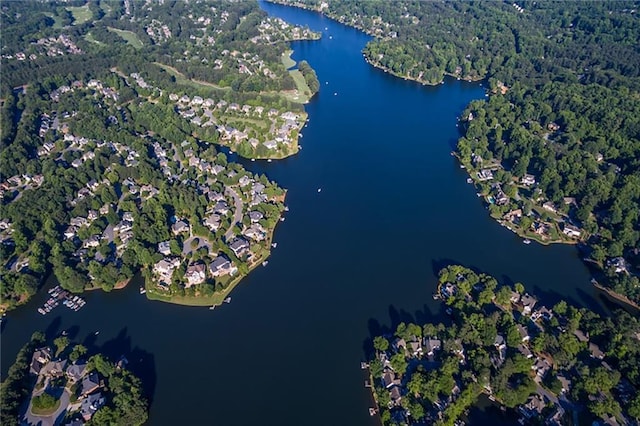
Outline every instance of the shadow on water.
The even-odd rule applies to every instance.
[[[108,340],[101,345],[96,345],[97,335],[93,334],[87,335],[82,344],[87,348],[89,353],[101,353],[115,363],[124,358],[128,361],[127,369],[141,379],[144,393],[151,405],[157,381],[156,374],[156,369],[154,355],[138,347],[132,345],[132,339],[126,327],[118,332],[117,336],[112,339]]]
[[[370,359],[374,355],[373,338],[384,335],[386,336],[393,335],[399,324],[403,323],[407,324],[411,323],[416,324],[421,326],[427,323],[431,322],[435,323],[443,321],[445,318],[438,313],[432,312],[430,308],[426,305],[412,314],[410,312],[400,309],[399,311],[394,305],[389,305],[388,312],[390,321],[388,325],[379,323],[378,318],[370,318],[367,322],[369,336],[363,342],[362,346],[364,355],[366,359]]]

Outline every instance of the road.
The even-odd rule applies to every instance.
[[[240,197],[236,191],[228,187],[225,187],[225,194],[231,196],[234,200],[234,213],[233,218],[229,227],[224,236],[226,241],[230,241],[230,240],[234,235],[233,230],[234,224],[242,222],[243,203]]]

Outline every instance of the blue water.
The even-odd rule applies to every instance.
[[[481,84],[448,80],[438,87],[426,87],[390,76],[366,64],[360,52],[370,37],[312,12],[263,3],[262,7],[271,14],[324,33],[321,41],[293,43],[295,60],[306,59],[317,72],[322,90],[307,106],[310,121],[301,138],[302,152],[291,158],[271,163],[242,161],[249,170],[265,174],[288,190],[286,221],[279,224],[274,237],[278,244],[267,267],[255,270],[232,294],[233,302],[213,311],[146,301],[134,285],[111,293],[93,292],[87,295],[87,306],[77,313],[62,309],[43,318],[35,310],[43,295],[11,314],[2,334],[2,376],[17,352],[35,329],[53,334],[68,328],[76,338],[118,356],[125,352],[135,370],[142,374],[152,397],[151,424],[288,425],[374,425],[368,414],[370,400],[359,365],[369,336],[401,320],[425,321],[440,314],[440,305],[432,300],[437,270],[450,261],[477,268],[508,282],[520,281],[550,304],[563,297],[579,305],[596,305],[587,272],[573,247],[528,245],[489,218],[488,212],[450,153],[457,138],[456,118],[469,101],[485,97]]]

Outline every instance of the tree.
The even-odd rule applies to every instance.
[[[32,404],[34,408],[41,411],[45,411],[50,410],[56,406],[59,401],[51,395],[46,392],[41,393],[43,394],[37,396],[32,399]]]
[[[525,288],[523,284],[519,282],[518,282],[514,284],[515,291],[519,293],[520,294],[524,294],[525,290]]]
[[[78,344],[74,346],[72,351],[70,355],[69,354],[69,359],[73,362],[77,361],[79,359],[84,355],[87,353],[87,348],[80,344]]]
[[[378,351],[381,352],[386,352],[389,347],[389,343],[387,339],[381,336],[376,336],[373,341],[374,348]]]
[[[56,351],[55,356],[58,357],[68,346],[70,342],[68,337],[66,336],[60,336],[55,339],[54,340],[54,344],[56,347]]]

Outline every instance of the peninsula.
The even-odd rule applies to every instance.
[[[483,395],[490,401],[519,415],[521,424],[538,424],[563,425],[578,417],[579,424],[599,421],[608,424],[627,424],[640,418],[640,395],[637,391],[640,375],[639,359],[640,321],[625,312],[617,312],[613,318],[603,318],[589,310],[576,308],[562,301],[550,308],[541,304],[536,296],[525,292],[523,284],[501,285],[493,277],[453,264],[441,270],[436,297],[442,300],[450,317],[446,324],[426,324],[400,323],[392,334],[373,337],[375,357],[368,362],[377,407],[371,409],[372,414],[379,413],[384,424],[457,424],[467,410]]]
[[[2,415],[1,419],[2,425],[35,424],[49,425],[58,424],[79,425],[88,424],[143,425],[148,419],[148,402],[143,392],[140,380],[127,369],[128,361],[123,357],[115,364],[99,353],[89,355],[86,347],[80,344],[75,344],[65,335],[57,337],[53,342],[45,342],[43,333],[37,332],[18,354],[16,361],[10,368],[8,376],[1,386]]]
[[[289,40],[318,40],[320,34],[266,15],[255,3],[226,3],[213,6],[125,2],[124,8],[109,7],[106,2],[88,2],[82,7],[58,7],[49,3],[22,3],[10,3],[1,23],[12,30],[2,51],[2,152],[0,156],[0,257],[3,261],[0,312],[26,302],[52,272],[64,290],[75,293],[98,288],[108,291],[125,286],[139,270],[145,278],[147,298],[184,304],[213,305],[220,303],[240,280],[269,257],[275,227],[283,218],[286,190],[232,162],[215,144],[248,159],[281,159],[299,152],[298,137],[308,118],[303,105],[320,87],[308,63],[289,63]],[[13,19],[19,15],[31,17],[28,26]]]

